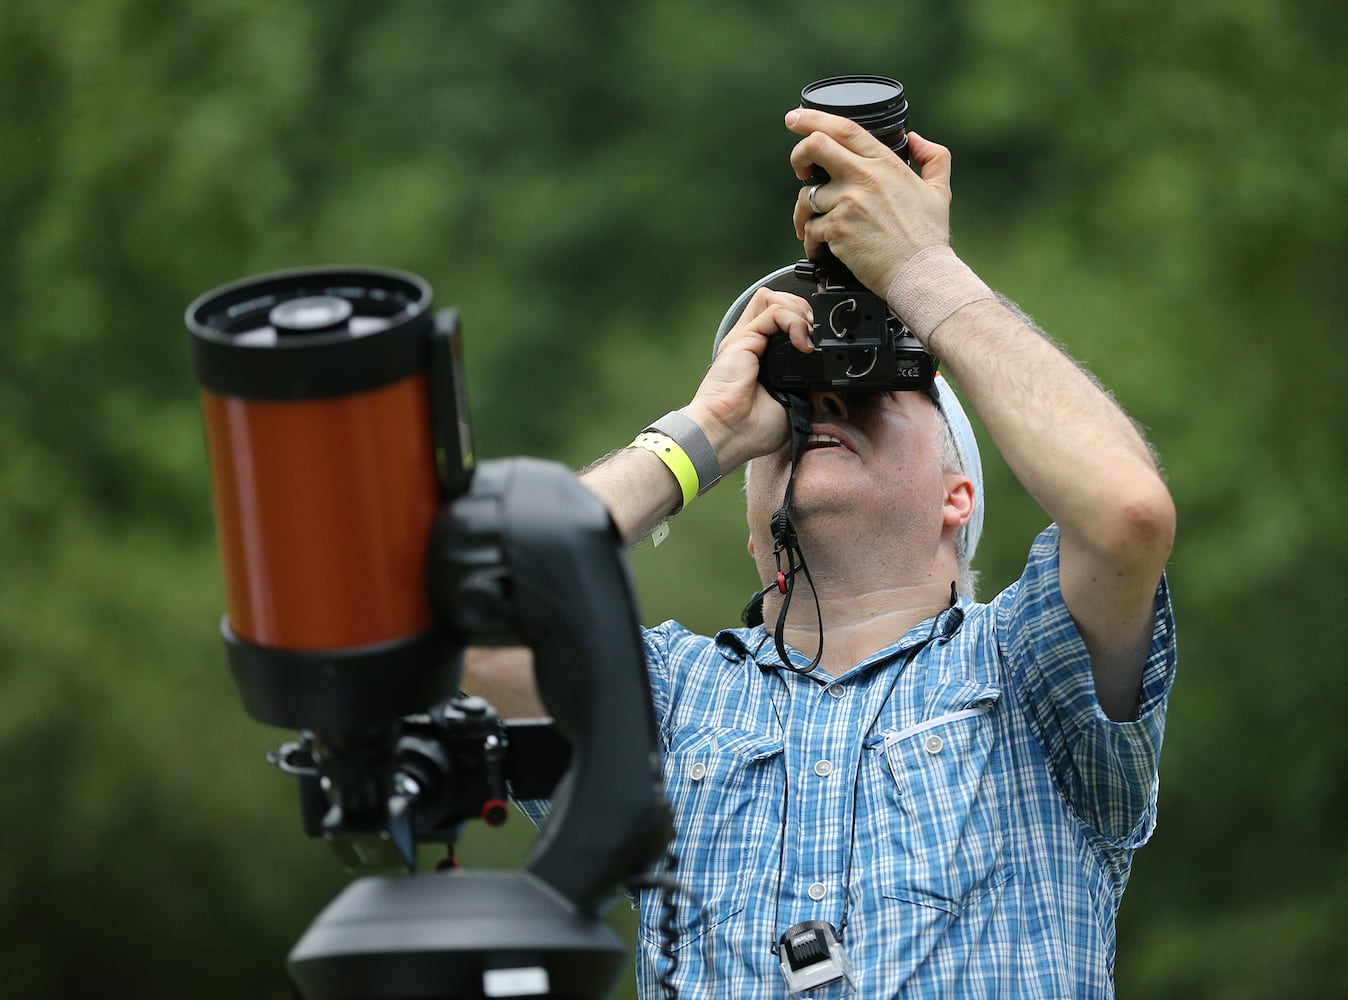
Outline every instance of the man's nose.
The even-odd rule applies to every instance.
[[[843,395],[835,391],[816,391],[811,393],[812,412],[816,416],[831,417],[846,420],[848,415],[848,408]]]

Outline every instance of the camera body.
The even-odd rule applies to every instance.
[[[797,393],[824,391],[872,392],[905,390],[930,391],[936,370],[936,360],[891,312],[885,302],[845,272],[847,280],[830,280],[824,266],[812,261],[800,261],[795,268],[795,275],[801,282],[813,281],[818,289],[808,295],[816,321],[813,332],[814,352],[807,354],[795,349],[785,333],[774,333],[760,362],[760,382],[775,390]]]
[[[803,294],[808,294],[815,319],[813,353],[806,354],[793,347],[784,333],[774,335],[760,363],[760,382],[774,390],[797,393],[826,390],[860,392],[907,390],[930,391],[937,361],[889,310],[884,300],[865,287],[836,257],[826,251],[818,260],[799,260],[792,273]],[[827,78],[809,85],[801,91],[801,106],[822,110],[855,120],[908,163],[907,102],[899,81],[870,75]],[[828,175],[817,167],[806,186],[828,183]]]

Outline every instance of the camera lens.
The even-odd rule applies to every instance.
[[[894,79],[880,76],[853,75],[828,78],[810,84],[801,91],[801,105],[851,119],[883,142],[904,160],[908,162],[908,148],[906,122],[908,107],[902,84]]]

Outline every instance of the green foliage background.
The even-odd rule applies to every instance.
[[[0,985],[4,996],[282,997],[285,951],[344,880],[325,850],[301,836],[291,785],[261,760],[286,735],[247,720],[227,675],[215,625],[223,607],[200,425],[181,313],[199,292],[264,269],[339,262],[401,267],[422,274],[465,315],[471,403],[482,457],[529,453],[580,466],[691,395],[724,306],[751,279],[798,256],[788,219],[795,189],[781,117],[809,79],[853,71],[898,75],[909,89],[914,127],[955,150],[955,232],[961,254],[1091,366],[1148,428],[1165,460],[1182,519],[1172,570],[1183,652],[1164,758],[1160,832],[1138,859],[1120,920],[1118,984],[1123,997],[1344,997],[1341,941],[1348,930],[1348,754],[1344,528],[1348,207],[1348,8],[1328,0],[1090,3],[918,0],[882,3],[454,2],[6,0],[0,11],[0,807]],[[753,583],[735,485],[728,484],[681,516],[669,544],[633,554],[646,616],[712,629],[732,622]],[[1043,517],[990,455],[988,537],[979,559],[988,593],[1012,580]],[[462,856],[471,867],[515,866],[532,837],[521,820],[508,835],[469,831]]]

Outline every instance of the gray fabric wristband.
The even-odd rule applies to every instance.
[[[674,441],[687,455],[693,466],[698,478],[698,496],[704,494],[719,482],[722,475],[720,464],[714,448],[703,431],[695,421],[679,411],[670,411],[645,429],[662,433]]]

